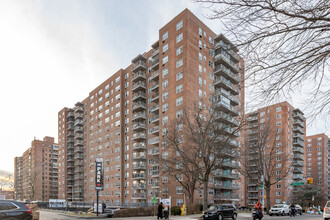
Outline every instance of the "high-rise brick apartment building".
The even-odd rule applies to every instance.
[[[23,198],[23,162],[22,157],[15,157],[14,162],[14,177],[15,183],[14,181],[15,195],[15,199],[20,200],[24,199]]]
[[[306,176],[308,178],[313,178],[313,184],[321,188],[321,193],[324,194],[324,201],[327,201],[328,195],[328,154],[329,156],[328,149],[328,144],[329,138],[324,134],[315,134],[317,135],[307,136],[305,140],[305,144]]]
[[[295,108],[286,102],[276,104],[259,109],[254,112],[246,114],[247,127],[246,136],[246,147],[249,153],[246,155],[247,165],[251,172],[256,172],[257,168],[264,166],[257,161],[257,156],[254,150],[259,146],[266,145],[261,152],[268,152],[277,155],[273,157],[275,171],[273,176],[272,183],[284,173],[289,170],[289,174],[283,179],[271,187],[271,205],[285,201],[291,203],[294,199],[295,193],[299,190],[299,186],[291,186],[292,183],[304,181],[304,143],[306,131],[305,118],[300,110]],[[258,201],[263,201],[263,196],[261,195],[262,189],[250,175],[246,185],[247,192],[246,193],[247,205],[252,206]]]
[[[30,147],[23,153],[22,157],[15,157],[15,190],[17,199],[23,199],[32,200],[47,201],[50,199],[56,199],[58,196],[58,170],[57,166],[58,154],[58,145],[54,142],[54,138],[50,137],[44,137],[43,140],[33,140]]]
[[[159,40],[153,44],[151,50],[134,58],[131,65],[118,71],[91,92],[87,98],[77,104],[73,109],[64,108],[58,113],[59,153],[59,197],[71,201],[79,201],[92,202],[96,200],[95,181],[95,158],[102,157],[104,162],[104,190],[100,192],[100,199],[108,204],[151,204],[154,197],[158,198],[172,196],[172,204],[182,205],[184,199],[184,192],[182,186],[172,178],[162,173],[162,166],[158,158],[167,156],[167,144],[163,137],[166,131],[166,123],[182,115],[183,109],[199,99],[215,100],[217,104],[218,120],[227,125],[228,129],[238,126],[236,118],[244,113],[244,86],[241,82],[243,71],[243,62],[238,57],[236,48],[222,35],[216,35],[204,24],[188,10],[185,10],[159,30]],[[212,179],[209,193],[210,202],[226,202],[239,201],[240,197],[236,192],[240,186],[238,173],[233,171],[240,165],[228,158],[223,170],[219,170]],[[227,150],[238,149],[241,144],[236,140],[231,140]],[[201,199],[199,192],[196,192],[197,201]]]

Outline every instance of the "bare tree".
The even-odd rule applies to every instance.
[[[278,141],[276,141],[281,139],[281,135],[276,131],[276,127],[272,126],[271,120],[264,124],[260,125],[260,131],[258,128],[254,129],[249,128],[249,123],[247,126],[248,130],[247,130],[245,151],[244,153],[246,156],[243,161],[244,165],[240,171],[242,175],[246,176],[248,180],[248,184],[255,184],[255,187],[263,186],[266,192],[266,201],[267,211],[271,210],[270,209],[270,197],[271,187],[287,177],[291,170],[291,159],[285,150],[288,146],[277,145]],[[249,120],[249,117],[246,118]]]
[[[231,163],[231,165],[239,165],[231,161],[236,156],[236,152],[232,150],[230,146],[236,145],[236,141],[234,139],[238,132],[238,127],[234,128],[217,122],[219,115],[214,106],[195,104],[192,108],[184,108],[182,117],[172,122],[168,127],[168,132],[165,138],[168,144],[167,148],[170,156],[166,159],[163,159],[163,163],[166,164],[173,175],[185,173],[186,178],[193,181],[189,191],[191,198],[193,195],[193,190],[195,187],[195,179],[203,185],[203,208],[206,209],[208,205],[208,186],[210,176],[219,169],[223,168],[225,163]]]
[[[307,184],[307,185],[300,186],[301,190],[299,192],[296,196],[294,203],[299,204],[303,207],[307,207],[316,206],[321,205],[319,206],[323,207],[328,199],[327,198],[327,193],[322,190],[322,188],[315,185],[311,185]]]
[[[227,35],[240,50],[245,62],[247,82],[253,91],[255,98],[261,98],[260,103],[266,101],[270,102],[276,98],[289,96],[294,92],[298,90],[302,91],[306,93],[306,100],[309,104],[309,113],[314,117],[322,113],[329,117],[330,113],[329,61],[330,53],[330,5],[328,0],[224,0],[196,0],[210,8],[212,14],[207,17],[214,19],[220,19],[225,28]]]

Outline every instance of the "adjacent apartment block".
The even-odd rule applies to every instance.
[[[324,205],[324,202],[328,200],[328,161],[329,157],[328,146],[329,138],[324,134],[315,134],[317,135],[307,136],[305,140],[305,147],[306,173],[306,178],[313,178],[313,184],[321,188],[321,193],[324,195],[322,204]]]
[[[238,126],[237,117],[244,113],[244,86],[241,81],[243,73],[243,62],[237,54],[237,49],[223,34],[217,35],[188,10],[186,9],[167,24],[159,30],[159,40],[153,44],[151,50],[135,57],[127,68],[121,69],[89,93],[88,97],[78,103],[72,108],[63,108],[58,114],[59,162],[59,198],[74,201],[94,202],[96,198],[95,183],[95,158],[102,157],[104,162],[104,190],[100,192],[100,200],[111,205],[143,205],[152,204],[154,198],[158,199],[171,196],[173,205],[182,205],[185,199],[183,187],[172,177],[163,174],[163,166],[159,162],[159,158],[168,156],[167,144],[164,138],[167,123],[183,114],[183,109],[201,99],[217,102],[218,119],[230,130]],[[210,202],[238,202],[241,197],[237,192],[240,187],[239,176],[235,171],[240,165],[228,157],[224,169],[217,172],[212,180],[209,193]],[[236,140],[231,140],[227,151],[238,150],[241,144]],[[196,201],[202,200],[198,190],[196,190]]]
[[[290,203],[294,200],[294,196],[299,190],[299,185],[291,184],[305,181],[305,169],[304,171],[305,159],[304,142],[306,133],[305,118],[302,112],[292,106],[287,101],[276,104],[259,109],[254,112],[246,114],[246,119],[247,123],[246,127],[246,160],[247,172],[249,173],[245,188],[246,188],[246,202],[248,206],[253,206],[257,201],[261,201],[265,198],[262,194],[262,186],[258,181],[264,173],[271,175],[271,183],[275,183],[271,186],[270,201],[272,205],[280,203],[284,201]],[[267,160],[262,160],[264,154]]]
[[[15,179],[14,186],[15,184],[15,193],[16,199],[25,200],[32,200],[47,201],[50,199],[57,199],[58,195],[58,145],[54,142],[54,138],[50,137],[44,137],[43,140],[32,140],[31,147],[26,150],[21,157],[15,157],[15,172],[14,170]]]

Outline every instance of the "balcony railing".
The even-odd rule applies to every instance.
[[[146,144],[144,143],[134,143],[132,147],[133,150],[140,150],[143,149],[141,150],[146,149]]]
[[[234,94],[238,94],[239,92],[239,90],[236,85],[231,82],[229,82],[231,81],[222,76],[218,76],[220,77],[215,77],[214,84],[214,86],[220,85],[224,85],[226,88],[231,90]]]
[[[237,83],[237,81],[238,83],[240,79],[238,74],[234,74],[231,70],[230,72],[230,69],[221,64],[219,65],[217,65],[214,70],[214,74],[217,74],[219,72],[225,73],[226,75],[230,77],[231,80]]]
[[[146,69],[146,63],[143,61],[140,60],[134,64],[132,70],[133,71],[138,70],[136,69],[140,68]]]
[[[132,175],[132,178],[135,179],[145,179],[146,178],[146,174],[144,173],[136,173]]]
[[[227,63],[228,66],[232,68],[232,70],[236,71],[237,73],[239,70],[239,69],[236,64],[223,54],[221,53],[220,53],[216,55],[215,58],[215,62],[216,62],[220,60],[226,61],[224,62]]]

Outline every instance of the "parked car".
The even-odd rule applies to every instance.
[[[26,204],[26,203],[8,200],[0,200],[0,219],[3,220],[1,219],[22,220],[33,220],[31,208],[29,208]]]
[[[110,218],[112,218],[114,215],[114,210],[109,208],[108,208],[104,209],[103,217],[104,216]]]
[[[323,219],[326,220],[330,219],[330,201],[327,201],[327,202],[324,208],[323,213]]]
[[[270,216],[275,215],[289,215],[290,210],[288,205],[284,204],[278,204],[274,205],[269,211],[269,214]]]
[[[222,204],[218,205],[214,205],[209,207],[209,209],[204,212],[203,217],[204,220],[215,220],[213,219],[221,220],[225,218],[231,218],[234,220],[238,219],[237,218],[237,212],[236,207],[232,204]]]
[[[300,214],[301,216],[302,214],[302,207],[299,205],[295,205],[296,215]]]

